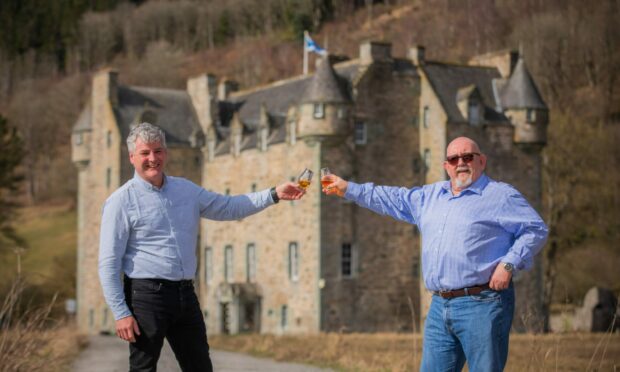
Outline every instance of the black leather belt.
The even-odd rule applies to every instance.
[[[193,286],[193,280],[186,280],[174,281],[165,279],[153,278],[130,278],[126,276],[125,280],[129,282],[138,281],[146,281],[154,283],[159,284],[166,287],[189,287]]]
[[[437,291],[433,293],[440,296],[445,299],[447,299],[465,296],[474,295],[479,295],[482,291],[490,289],[489,284],[487,283],[482,285],[453,290],[449,291]]]

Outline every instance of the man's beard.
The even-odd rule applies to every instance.
[[[472,179],[472,173],[470,169],[467,179],[466,179],[463,181],[458,177],[458,173],[455,181],[455,183],[458,188],[461,189],[465,188],[471,185],[473,180]]]

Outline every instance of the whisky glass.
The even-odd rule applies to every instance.
[[[332,181],[327,179],[324,179],[324,177],[331,174],[331,172],[328,167],[327,169],[326,167],[320,169],[321,184],[323,188],[327,187]]]
[[[302,171],[302,172],[298,178],[298,182],[299,186],[305,190],[310,184],[312,179],[313,173],[310,169],[306,168]]]

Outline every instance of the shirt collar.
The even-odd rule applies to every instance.
[[[163,180],[162,187],[158,188],[145,180],[141,177],[139,176],[137,172],[134,172],[134,178],[133,176],[134,182],[136,182],[137,183],[146,190],[149,191],[164,191],[167,185],[167,178],[165,174],[163,176]]]
[[[489,182],[489,179],[484,172],[477,181],[476,180],[473,184],[461,191],[461,194],[468,191],[481,195],[483,190]],[[451,192],[451,181],[449,180],[444,182],[442,186],[445,192]]]

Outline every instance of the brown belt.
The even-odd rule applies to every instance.
[[[487,283],[482,285],[465,288],[449,291],[437,291],[433,293],[440,296],[445,299],[447,299],[465,296],[472,295],[479,295],[482,291],[490,289],[489,284]]]

